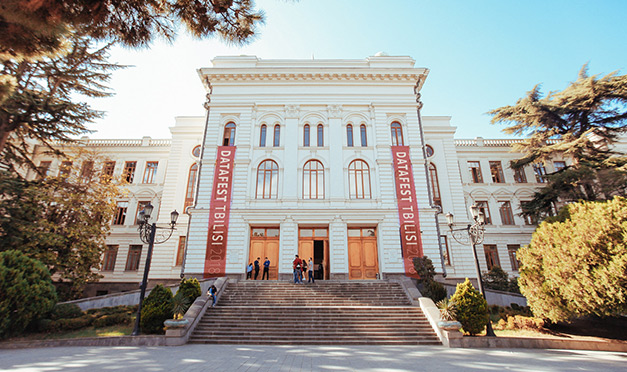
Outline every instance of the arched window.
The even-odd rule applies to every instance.
[[[265,160],[259,165],[257,174],[256,197],[258,199],[262,199],[277,198],[278,192],[278,165],[273,160]]]
[[[230,123],[227,123],[224,130],[223,145],[224,146],[234,146],[235,133],[236,127],[234,123],[232,122],[228,122]]]
[[[347,146],[349,147],[353,147],[353,128],[351,124],[348,124],[346,128],[347,130]]]
[[[404,144],[401,125],[397,122],[393,122],[391,125],[392,145],[393,146],[403,146]]]
[[[274,131],[273,146],[275,147],[279,147],[280,145],[280,125],[278,124],[277,123],[274,127]]]
[[[199,158],[201,154],[201,147],[199,144],[192,149],[192,156]]]
[[[310,146],[310,127],[307,123],[304,127],[304,133],[303,142],[303,146],[308,147]]]
[[[434,150],[430,145],[426,145],[425,148],[426,156],[427,158],[433,156],[434,154]]]
[[[259,146],[261,147],[265,147],[266,145],[266,137],[267,127],[264,123],[261,127],[260,134],[260,141]]]
[[[429,175],[431,183],[432,191],[433,202],[435,205],[442,206],[441,201],[441,196],[439,187],[439,183],[438,179],[437,170],[434,164],[430,163],[428,167],[429,171]]]
[[[323,126],[322,124],[318,124],[317,129],[317,145],[318,147],[322,147],[324,146],[323,131]]]
[[[311,160],[304,164],[303,173],[303,199],[324,199],[324,168],[321,162],[315,160]]]
[[[362,160],[355,160],[350,163],[348,170],[349,176],[349,193],[351,199],[371,199],[370,180],[370,174],[368,164]]]
[[[366,128],[365,124],[361,124],[360,127],[361,145],[362,147],[366,147],[367,145],[367,139]]]
[[[194,201],[195,195],[195,189],[198,172],[198,164],[194,163],[190,168],[189,172],[184,204],[183,211],[185,211],[187,207],[192,206]]]

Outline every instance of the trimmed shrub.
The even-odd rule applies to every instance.
[[[544,327],[545,323],[543,319],[533,317],[529,317],[518,315],[512,316],[507,316],[507,319],[500,319],[498,323],[495,328],[501,330],[525,330],[544,331]]]
[[[164,334],[164,321],[173,317],[172,302],[173,299],[172,292],[167,288],[162,285],[157,285],[152,290],[149,295],[144,301],[142,305],[141,316],[141,329],[143,333],[152,334]]]
[[[56,322],[50,319],[38,319],[35,324],[37,332],[49,332],[56,331],[58,330],[58,326]]]
[[[94,320],[93,325],[94,327],[99,328],[119,324],[131,324],[131,316],[126,313],[114,313],[116,314],[105,315],[101,317]]]
[[[475,335],[483,331],[488,321],[489,317],[487,309],[487,303],[479,291],[473,287],[468,278],[464,282],[458,284],[455,293],[450,299],[455,302],[457,311],[457,319],[462,325],[463,331],[471,335]]]
[[[426,281],[432,281],[435,276],[435,269],[431,259],[426,256],[421,257],[417,257],[413,258],[413,264],[416,271],[419,277],[419,282]]]
[[[501,267],[497,266],[493,266],[488,272],[483,274],[483,279],[485,288],[490,289],[504,291],[509,291],[509,276]]]
[[[84,328],[91,325],[93,319],[90,315],[87,315],[76,318],[60,319],[53,322],[57,324],[55,328],[62,330],[75,330],[79,329]]]
[[[185,278],[181,280],[178,291],[177,291],[176,295],[179,295],[179,293],[184,297],[188,299],[188,304],[183,312],[184,313],[195,300],[195,299],[201,295],[201,290],[199,282],[196,278]]]
[[[53,309],[51,315],[51,320],[66,319],[71,319],[80,317],[84,315],[84,312],[75,304],[57,304]]]
[[[17,250],[11,250],[0,253],[0,338],[4,338],[24,331],[28,325],[50,312],[56,302],[57,297],[48,270],[40,261],[30,258]]]
[[[431,299],[436,303],[446,298],[447,296],[447,291],[443,284],[440,283],[433,280],[431,280],[418,287],[422,295]]]

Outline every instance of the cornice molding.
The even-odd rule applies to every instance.
[[[207,80],[212,82],[235,81],[389,81],[408,82],[414,84],[418,81],[423,81],[426,76],[426,71],[421,73],[416,72],[412,73],[386,73],[364,72],[314,72],[310,73],[304,72],[244,72],[236,73],[203,71]]]

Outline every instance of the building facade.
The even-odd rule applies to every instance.
[[[362,60],[263,60],[249,56],[214,58],[212,67],[197,71],[207,91],[206,117],[177,117],[171,139],[163,140],[82,140],[85,146],[96,148],[109,159],[113,174],[128,177],[131,167],[134,173],[114,220],[102,266],[100,292],[134,288],[141,279],[147,247],[140,242],[136,229],[136,215],[148,201],[157,207],[159,221],[168,222],[171,210],[182,211],[176,231],[170,241],[155,247],[149,279],[161,281],[177,280],[182,275],[204,277],[223,275],[244,278],[246,265],[258,258],[270,258],[270,279],[290,279],[295,254],[314,260],[317,277],[327,279],[374,279],[411,274],[411,257],[424,254],[432,259],[438,273],[445,274],[448,281],[475,276],[473,255],[470,248],[452,240],[443,214],[452,212],[462,227],[469,219],[468,207],[475,202],[487,216],[485,240],[477,249],[483,271],[495,265],[516,276],[518,266],[515,250],[529,242],[535,225],[519,216],[521,202],[531,199],[534,190],[544,182],[543,175],[567,164],[563,159],[513,172],[507,165],[520,155],[510,151],[515,140],[457,139],[449,117],[421,117],[420,90],[430,71],[414,67],[415,61],[408,57],[373,56]],[[58,160],[41,157],[40,162],[48,162],[52,175],[58,168]]]

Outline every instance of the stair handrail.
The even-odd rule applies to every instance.
[[[212,303],[206,293],[201,293],[201,295],[197,298],[184,315],[183,318],[188,320],[188,324],[180,328],[170,328],[166,329],[166,346],[178,346],[186,344],[200,321],[204,316],[207,309]],[[217,302],[224,291],[229,280],[225,277],[220,277],[215,280]]]

